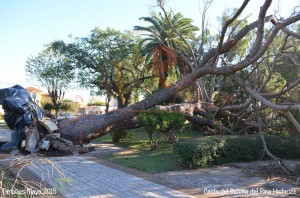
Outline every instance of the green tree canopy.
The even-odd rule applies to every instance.
[[[62,54],[57,50],[48,45],[45,50],[44,50],[37,55],[31,57],[27,59],[25,68],[26,72],[30,79],[35,81],[43,86],[47,89],[50,96],[55,112],[56,110],[56,115],[61,108],[62,102],[64,98],[66,90],[70,89],[70,85],[73,81],[75,77],[74,65],[71,60]]]
[[[109,28],[105,30],[95,28],[88,37],[78,38],[75,39],[74,43],[68,44],[61,41],[54,42],[52,46],[61,51],[65,56],[69,57],[79,70],[78,78],[82,86],[96,88],[99,94],[104,94],[108,97],[107,105],[111,97],[117,98],[119,107],[127,106],[130,103],[133,90],[139,88],[143,81],[152,77],[152,76],[147,75],[147,65],[144,58],[141,55],[138,46],[138,38],[134,36],[130,31],[122,32]]]

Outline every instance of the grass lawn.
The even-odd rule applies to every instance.
[[[180,170],[180,168],[177,164],[173,154],[173,145],[167,140],[166,136],[162,136],[159,141],[159,145],[157,150],[151,151],[150,148],[151,148],[147,134],[143,129],[138,129],[127,132],[132,135],[131,139],[117,143],[115,144],[118,146],[130,148],[138,150],[138,152],[133,154],[114,154],[101,157],[115,163],[128,167],[133,168],[150,173],[158,173],[168,171],[176,170]],[[199,136],[199,133],[193,131],[185,130],[183,131],[177,131],[176,135],[179,139],[183,139],[192,138]],[[108,134],[98,139],[99,142],[106,143],[112,143],[111,136],[112,135]]]
[[[133,154],[113,155],[104,156],[103,158],[115,163],[128,167],[143,171],[150,173],[157,173],[174,170],[178,170],[178,167],[176,167],[175,159],[174,159],[172,151],[168,150],[167,151],[163,151],[141,152]]]
[[[5,122],[4,120],[0,120],[0,128],[7,128],[8,130],[8,127]]]

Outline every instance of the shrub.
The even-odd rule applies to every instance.
[[[55,107],[54,106],[51,102],[46,102],[42,103],[42,108],[45,110],[51,112],[49,111],[54,110]]]
[[[132,134],[130,134],[126,131],[117,131],[112,133],[111,132],[112,140],[113,142],[117,143],[123,140],[124,142],[124,140],[128,140],[132,138]]]
[[[213,136],[201,138],[178,141],[174,146],[173,151],[178,161],[183,165],[189,168],[195,168],[227,163],[232,162],[249,161],[262,159],[267,159],[268,157],[264,152],[260,136],[256,135],[251,136]],[[278,157],[283,158],[300,158],[300,139],[296,139],[292,140],[283,138],[278,136],[267,136],[265,137],[269,151]]]
[[[158,145],[158,140],[161,136],[163,134],[167,135],[169,140],[173,142],[176,137],[173,133],[175,130],[179,130],[183,128],[185,120],[184,116],[181,114],[170,112],[159,110],[153,109],[148,111],[139,113],[138,118],[139,122],[143,125],[148,135],[151,145],[151,149],[154,150]]]

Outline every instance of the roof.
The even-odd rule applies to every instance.
[[[42,91],[36,88],[32,87],[27,87],[26,90],[31,93],[41,93]]]

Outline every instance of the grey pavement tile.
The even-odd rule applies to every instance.
[[[98,195],[96,194],[102,193],[98,191],[99,190],[93,189],[88,189],[88,191],[94,195]]]
[[[64,197],[69,198],[80,197],[84,197],[86,196],[80,193],[77,192],[75,193],[64,194]]]
[[[172,189],[143,179],[97,163],[81,157],[66,156],[68,157],[52,158],[48,158],[53,162],[57,164],[63,170],[65,178],[68,182],[66,184],[62,183],[61,193],[66,197],[135,197],[193,197]],[[43,178],[43,179],[54,187],[58,187],[59,181],[54,181],[54,177],[60,177],[61,175],[55,172],[50,165],[45,166],[43,163],[38,163],[35,167],[31,167],[30,170],[36,173],[38,173],[47,169],[53,171],[48,175]],[[53,177],[49,177],[50,174]]]

